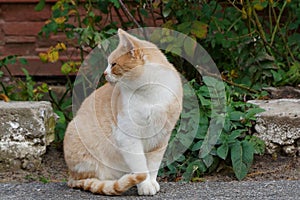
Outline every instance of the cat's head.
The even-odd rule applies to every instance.
[[[133,80],[137,77],[143,72],[143,68],[146,63],[153,62],[165,62],[166,60],[165,56],[161,52],[155,45],[150,42],[143,40],[141,40],[127,33],[121,29],[119,29],[118,32],[119,39],[119,43],[116,49],[109,55],[108,60],[108,65],[104,73],[105,77],[108,82],[114,83],[119,81],[120,79],[125,80]]]

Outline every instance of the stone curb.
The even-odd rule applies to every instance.
[[[32,102],[21,101],[17,102],[6,102],[0,101],[0,172],[3,170],[15,170],[19,169],[34,170],[39,167],[42,159],[41,157],[46,151],[46,146],[50,144],[54,139],[54,132],[56,117],[51,106],[51,103],[46,101]]]
[[[250,103],[257,105],[266,111],[257,115],[257,121],[254,129],[258,132],[255,135],[265,141],[267,153],[271,154],[284,152],[284,154],[292,156],[300,155],[300,99],[278,99],[274,100],[259,100],[247,101]]]

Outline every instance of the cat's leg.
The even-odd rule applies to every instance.
[[[141,139],[133,137],[129,135],[117,131],[116,134],[117,135],[116,140],[119,147],[119,150],[123,157],[130,170],[130,173],[146,173],[147,177],[143,182],[137,185],[138,189],[138,194],[141,195],[152,195],[156,194],[159,190],[159,185],[157,184],[153,184],[152,182],[150,170],[148,168],[146,156],[145,156],[143,144]]]
[[[146,154],[147,164],[149,172],[149,177],[147,177],[146,181],[143,182],[137,185],[139,190],[143,190],[143,188],[149,188],[147,187],[155,188],[155,189],[157,193],[160,189],[160,186],[156,179],[157,179],[157,176],[160,165],[164,154],[164,150],[162,151],[157,151],[149,153]],[[146,186],[146,185],[150,185],[151,186]]]
[[[146,153],[147,164],[150,174],[150,181],[151,183],[156,189],[158,192],[160,189],[160,188],[159,184],[156,179],[157,179],[157,176],[161,162],[163,158],[165,150],[166,150],[167,146],[168,143],[165,143],[165,144],[154,150],[148,153]]]

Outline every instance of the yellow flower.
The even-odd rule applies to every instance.
[[[47,62],[48,60],[48,55],[45,53],[39,53],[39,57],[42,62]]]
[[[260,11],[267,7],[268,3],[268,1],[266,0],[253,0],[253,5],[254,3],[253,7],[254,9]],[[270,5],[274,4],[273,3],[273,0],[269,0]]]
[[[45,20],[45,25],[49,24],[51,21],[52,20],[47,20],[46,22]]]
[[[73,9],[69,11],[68,14],[69,15],[73,15],[74,13],[74,16],[77,12],[77,11]]]
[[[248,18],[247,13],[244,7],[242,9],[242,19],[247,19]]]
[[[49,51],[47,55],[48,57],[48,61],[53,63],[56,62],[59,58],[59,54],[58,50],[54,49],[50,51]]]
[[[58,50],[66,50],[67,49],[65,44],[61,42],[59,43],[54,47]]]
[[[82,64],[81,61],[79,61],[75,62],[76,67],[77,66],[80,66]]]
[[[256,10],[260,11],[264,9],[264,7],[260,4],[258,3],[253,6],[255,10]]]
[[[66,20],[67,19],[63,16],[64,17],[59,17],[54,19],[54,20],[57,24],[61,24],[65,22]]]
[[[238,74],[236,70],[235,71],[234,69],[230,71],[230,77],[234,78],[238,78]]]

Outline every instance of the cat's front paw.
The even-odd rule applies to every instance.
[[[160,187],[157,181],[155,180],[146,180],[141,183],[137,185],[138,189],[138,194],[141,195],[155,195],[160,189]]]

